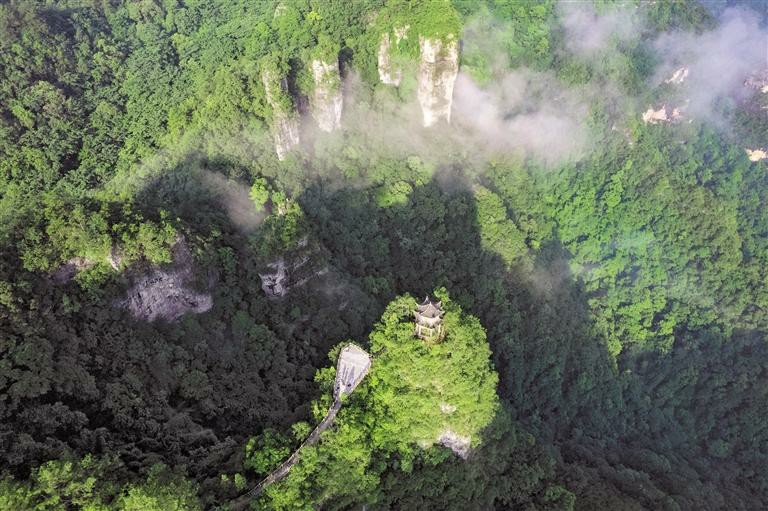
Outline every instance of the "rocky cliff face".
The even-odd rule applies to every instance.
[[[273,111],[273,118],[272,129],[275,147],[276,152],[279,160],[284,160],[286,156],[291,149],[299,144],[299,123],[295,112],[286,109],[278,99],[286,94],[287,87],[284,79],[280,81],[276,81],[266,70],[261,76],[266,92],[267,100]]]
[[[671,77],[666,80],[665,79],[665,83],[670,84],[680,85],[685,81],[688,76],[689,72],[689,67],[681,67],[674,72]]]
[[[381,38],[378,53],[378,70],[380,81],[385,84],[390,85],[399,86],[402,79],[402,70],[393,66],[391,59],[391,41],[389,33],[384,33]]]
[[[445,40],[420,37],[419,41],[420,49],[420,63],[418,77],[418,90],[417,95],[422,110],[424,127],[430,127],[440,120],[450,121],[454,85],[459,70],[458,51],[458,43],[452,36],[448,36]]]
[[[162,319],[169,321],[173,321],[188,313],[201,313],[209,310],[213,304],[212,296],[208,293],[202,293],[194,290],[189,286],[193,277],[192,256],[184,240],[180,238],[172,248],[173,262],[170,266],[161,268],[154,268],[148,273],[135,277],[134,282],[126,298],[116,304],[129,310],[135,318],[147,321]]]
[[[259,273],[262,283],[262,289],[268,298],[279,298],[285,296],[291,289],[302,286],[316,277],[324,276],[329,271],[325,263],[325,258],[318,247],[313,243],[311,247],[308,240],[305,236],[299,242],[294,249],[287,251],[282,255],[274,260],[266,263],[264,269]]]
[[[311,64],[314,81],[314,89],[312,99],[312,113],[320,129],[327,132],[332,132],[340,127],[341,114],[343,105],[343,99],[341,89],[341,81],[337,62],[327,63],[320,60],[313,60]]]
[[[470,451],[471,438],[462,436],[449,429],[447,429],[441,433],[437,443],[438,443],[452,450],[457,455],[463,459],[467,459]]]

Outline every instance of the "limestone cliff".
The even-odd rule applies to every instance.
[[[314,89],[312,97],[312,114],[321,130],[328,132],[334,131],[340,127],[341,114],[343,105],[343,99],[341,89],[341,81],[337,62],[329,63],[316,59],[311,61],[311,65],[314,81]]]
[[[279,298],[285,296],[291,289],[302,286],[314,278],[324,275],[329,271],[325,261],[327,257],[316,243],[309,243],[307,236],[301,238],[294,248],[287,250],[274,260],[267,262],[259,273],[262,283],[262,289],[268,298]]]
[[[444,39],[419,37],[420,55],[420,63],[418,77],[418,88],[417,95],[422,110],[424,127],[430,127],[440,120],[450,121],[454,85],[458,74],[459,64],[458,44],[454,36],[450,35]]]
[[[317,264],[319,262],[307,255],[297,256],[293,254],[287,257],[279,257],[275,260],[266,264],[266,268],[259,273],[262,283],[262,289],[268,298],[279,298],[285,296],[291,289],[303,286],[312,279],[328,273],[328,268]]]
[[[213,299],[210,293],[197,291],[190,286],[193,279],[193,259],[190,251],[184,240],[180,238],[172,248],[173,263],[162,267],[153,267],[146,272],[136,273],[130,277],[134,284],[129,290],[125,299],[117,302],[117,305],[127,309],[135,318],[146,321],[161,319],[173,321],[188,313],[202,313],[207,311],[213,306]]]
[[[288,98],[287,87],[285,79],[277,80],[265,69],[260,76],[264,85],[268,102],[273,111],[272,130],[276,152],[279,160],[284,160],[289,151],[299,143],[299,125],[296,113],[292,110],[290,101],[284,101],[284,98]]]
[[[402,79],[402,70],[393,65],[391,57],[391,43],[390,34],[387,32],[382,35],[380,42],[378,53],[378,70],[380,81],[385,84],[390,85],[399,86]]]

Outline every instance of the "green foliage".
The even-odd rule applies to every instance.
[[[254,204],[257,211],[262,211],[269,200],[270,194],[267,182],[264,178],[257,178],[251,187],[249,195]]]
[[[765,100],[757,95],[721,107],[733,138],[702,122],[650,126],[637,123],[636,106],[664,99],[672,87],[648,88],[658,58],[648,40],[662,30],[703,31],[717,23],[710,11],[694,1],[638,3],[643,28],[637,37],[611,40],[591,59],[568,53],[555,1],[367,0],[88,2],[55,0],[0,4],[0,385],[0,509],[196,509],[221,504],[247,486],[236,457],[258,475],[270,470],[310,433],[309,419],[326,413],[335,369],[320,369],[331,346],[369,334],[375,365],[318,444],[303,451],[299,465],[255,505],[281,509],[508,509],[768,509],[765,338],[768,321],[768,190],[764,162],[748,162],[743,149],[765,143]],[[408,36],[393,48],[395,62],[413,66],[419,37],[462,38],[462,71],[487,84],[515,67],[551,73],[578,91],[619,91],[589,98],[590,153],[578,162],[543,168],[532,158],[479,161],[472,148],[448,146],[439,129],[404,152],[374,130],[346,130],[310,140],[301,156],[278,163],[267,128],[276,115],[297,115],[312,88],[311,59],[339,62],[344,78],[356,76],[354,113],[372,123],[413,96],[417,83],[412,73],[396,92],[378,90],[377,55],[381,34],[410,24]],[[170,323],[137,321],[119,306],[146,264],[170,262],[172,246],[182,233],[194,254],[193,281],[213,293],[214,309]],[[425,344],[412,337],[410,297],[445,287],[447,337],[442,343]],[[308,279],[280,300],[265,299],[258,270],[278,257],[306,262]],[[444,430],[472,438],[472,453],[466,461],[434,443]],[[227,485],[210,483],[223,469],[235,474]],[[245,449],[251,431],[264,431]]]
[[[706,27],[711,28],[714,24],[714,20],[711,12],[707,8],[705,4],[689,0],[679,0],[679,1],[650,4],[646,13],[647,18],[656,30],[673,30],[671,29],[697,30]]]
[[[272,194],[273,213],[267,216],[261,229],[254,238],[254,243],[259,253],[268,258],[283,252],[295,249],[299,242],[306,233],[306,225],[301,207],[295,202],[276,192]]]
[[[728,304],[719,323],[727,331],[746,310],[746,304],[758,300],[748,286],[737,291],[734,285],[748,269],[742,266],[742,235],[739,231],[736,198],[733,191],[720,178],[726,172],[735,183],[746,173],[745,161],[726,146],[716,143],[706,131],[699,132],[692,143],[683,146],[659,139],[657,130],[650,128],[643,132],[637,143],[619,163],[611,153],[593,160],[581,171],[572,174],[559,185],[557,217],[560,221],[559,236],[574,253],[574,263],[588,269],[582,274],[588,288],[600,297],[593,300],[595,307],[609,322],[613,337],[626,346],[656,345],[660,349],[667,350],[677,325],[686,324],[689,328],[717,322],[706,311],[716,302]],[[617,170],[610,170],[617,163],[622,166]]]
[[[409,196],[413,189],[409,183],[404,181],[398,181],[390,185],[382,185],[378,192],[376,197],[377,203],[380,207],[387,207],[395,205],[402,205],[407,203]]]
[[[457,39],[460,29],[460,22],[458,14],[449,0],[387,0],[382,11],[377,15],[376,23],[382,33],[389,33],[393,51],[395,55],[404,55],[415,59],[419,53],[419,37],[432,39],[451,40]],[[394,30],[407,28],[406,37],[400,38],[399,43]],[[377,39],[374,44],[378,47],[379,42]]]
[[[115,485],[109,472],[115,468],[114,463],[106,459],[98,459],[87,456],[81,460],[73,461],[68,460],[50,461],[34,470],[28,482],[18,483],[8,476],[0,481],[0,503],[4,509],[61,511],[72,509],[87,511],[190,511],[201,510],[194,485],[169,471],[164,465],[155,465],[150,469],[145,481],[126,485],[121,488]]]
[[[316,47],[311,51],[311,58],[320,60],[324,62],[333,63],[337,61],[341,48],[339,43],[335,41],[325,34],[320,34],[318,37],[318,42]]]
[[[3,509],[65,510],[70,506],[95,511],[108,509],[100,495],[104,489],[101,480],[102,472],[109,467],[109,463],[86,456],[82,461],[50,461],[35,470],[32,475],[28,484],[15,483],[11,478],[4,479],[0,486],[0,504],[3,504]]]
[[[78,257],[91,262],[104,264],[115,250],[120,253],[122,266],[127,266],[143,257],[154,263],[167,263],[171,261],[170,247],[179,235],[168,220],[167,213],[160,210],[158,222],[143,219],[139,214],[133,212],[129,204],[122,205],[94,200],[78,202],[73,198],[51,193],[44,198],[44,212],[45,234],[34,228],[28,229],[23,240],[21,257],[26,269],[51,271],[62,262]]]
[[[412,317],[417,302],[408,295],[396,298],[387,307],[370,336],[371,348],[378,355],[361,386],[345,404],[332,431],[325,432],[319,444],[301,449],[299,463],[292,468],[285,480],[268,489],[259,506],[277,509],[292,509],[332,502],[334,507],[370,500],[379,484],[382,472],[388,466],[411,472],[414,460],[439,460],[430,449],[447,431],[470,439],[474,448],[481,444],[481,432],[493,419],[499,408],[496,392],[497,377],[489,363],[490,354],[483,329],[477,319],[463,314],[460,307],[452,302],[445,289],[435,291],[445,310],[446,337],[440,343],[426,343],[414,336]],[[320,373],[318,377],[331,384],[333,371]]]
[[[509,218],[501,198],[492,192],[482,187],[478,187],[475,192],[477,203],[477,222],[480,231],[483,248],[500,256],[508,267],[525,256],[527,251],[524,235]]]
[[[156,465],[151,468],[145,483],[131,485],[124,489],[117,501],[117,509],[121,511],[189,511],[202,510],[202,507],[197,500],[195,487],[189,482],[171,473],[163,465]]]
[[[246,446],[244,466],[252,470],[261,476],[266,475],[288,457],[291,451],[291,444],[290,439],[271,429],[267,429],[258,436],[250,438]]]
[[[292,115],[294,111],[293,99],[289,93],[283,85],[284,80],[288,70],[287,64],[279,57],[275,53],[262,58],[259,63],[259,67],[262,79],[271,110],[275,114]]]
[[[444,320],[445,338],[436,344],[428,344],[414,337],[412,315],[417,303],[409,296],[399,298],[389,304],[380,323],[370,335],[371,351],[381,353],[370,373],[371,409],[376,424],[371,439],[375,447],[386,450],[396,450],[406,459],[412,456],[414,446],[430,446],[447,431],[471,439],[477,445],[480,431],[492,420],[498,406],[495,390],[497,378],[489,363],[490,352],[485,339],[485,332],[477,319],[463,316],[460,307],[452,302],[444,289],[436,291],[435,296],[442,301],[445,312]]]
[[[238,473],[237,472],[234,476],[234,485],[237,491],[243,491],[247,486],[247,482],[245,478],[242,474]]]

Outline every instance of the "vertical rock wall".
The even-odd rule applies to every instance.
[[[402,69],[395,69],[391,61],[391,45],[390,34],[387,32],[382,35],[380,42],[378,53],[378,69],[380,81],[385,84],[390,85],[399,86],[402,78]]]
[[[402,79],[402,69],[393,65],[391,57],[391,43],[390,32],[386,32],[381,36],[378,54],[378,69],[380,81],[385,84],[390,85],[399,86]],[[399,44],[403,39],[407,39],[410,25],[406,25],[401,27],[394,27],[392,30],[395,36],[395,44]]]
[[[275,147],[276,152],[279,160],[284,160],[289,151],[294,147],[299,144],[299,123],[295,112],[288,110],[281,104],[280,99],[283,95],[287,94],[285,80],[280,81],[276,81],[267,71],[263,71],[261,76],[266,92],[267,100],[273,111],[273,118],[272,129]]]
[[[343,99],[341,89],[341,81],[337,62],[327,63],[316,59],[311,62],[312,71],[314,79],[314,89],[312,97],[312,114],[321,130],[328,132],[334,131],[340,127],[341,114],[343,105]]]
[[[458,44],[454,37],[449,35],[445,40],[420,37],[419,41],[420,49],[420,63],[418,77],[418,90],[417,94],[423,115],[423,125],[428,128],[440,120],[450,121],[453,90],[459,67],[458,54]]]

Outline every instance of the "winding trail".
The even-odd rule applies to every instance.
[[[299,460],[301,449],[315,444],[326,429],[332,425],[342,405],[342,396],[350,394],[362,380],[369,370],[371,363],[371,358],[365,351],[353,344],[349,344],[341,350],[338,361],[334,389],[334,401],[323,419],[314,429],[303,443],[285,461],[254,487],[244,494],[230,502],[232,511],[239,511],[247,507],[250,502],[261,494],[265,488],[285,477]]]
[[[337,414],[341,407],[342,403],[340,397],[336,397],[333,404],[329,409],[322,421],[318,424],[305,441],[296,449],[292,455],[258,484],[246,493],[232,502],[232,509],[236,511],[245,508],[249,502],[259,496],[266,487],[278,481],[287,475],[291,469],[299,460],[299,455],[302,448],[315,444],[321,435],[334,421]]]

